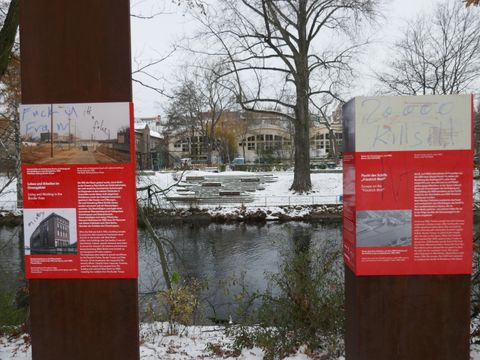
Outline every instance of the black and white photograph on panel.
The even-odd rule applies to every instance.
[[[365,211],[357,211],[357,219],[356,223],[357,247],[385,247],[410,246],[412,242],[412,214],[411,210],[369,210]]]
[[[25,250],[25,255],[46,254],[56,255],[73,254],[77,254],[76,217],[76,209],[71,208],[55,209],[24,209],[24,228]]]

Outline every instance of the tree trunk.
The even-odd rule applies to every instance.
[[[159,256],[162,272],[165,282],[165,284],[168,290],[172,290],[172,285],[168,266],[168,262],[166,252],[164,247],[162,241],[156,233],[152,226],[141,205],[137,203],[137,211],[140,216],[146,227],[147,232],[150,236],[154,243],[157,249]]]
[[[293,183],[290,189],[298,193],[303,193],[311,190],[310,165],[310,144],[309,133],[310,127],[309,104],[309,99],[307,93],[309,88],[308,73],[308,61],[306,55],[297,61],[297,65],[298,77],[296,83],[296,103],[295,110],[294,133],[294,146],[295,150],[294,157],[294,178]]]
[[[336,136],[332,128],[329,128],[329,136],[330,150],[329,157],[336,163],[334,164],[338,164],[338,156],[337,141]]]
[[[21,161],[21,147],[20,124],[20,120],[17,112],[14,116],[14,127],[15,139],[14,137],[15,145],[15,176],[17,180],[16,190],[17,192],[17,208],[23,208],[23,193],[22,184]]]
[[[10,3],[6,18],[5,18],[3,26],[0,31],[0,78],[4,74],[8,66],[10,59],[11,51],[14,44],[18,26],[19,22],[19,0],[12,0]]]
[[[207,165],[210,166],[212,165],[212,161],[213,145],[214,138],[210,135],[208,135],[204,138],[207,140]]]
[[[297,106],[295,112],[296,119],[294,123],[295,130],[294,143],[295,151],[294,158],[295,162],[294,167],[294,178],[291,190],[300,193],[311,191],[310,165],[309,142],[309,127],[308,98],[302,94],[297,94]]]
[[[306,33],[307,21],[306,8],[307,2],[304,0],[300,0],[298,7],[298,48],[298,53],[295,58],[295,64],[297,72],[295,81],[296,91],[295,119],[294,123],[295,137],[294,135],[295,152],[294,157],[295,161],[294,168],[294,179],[290,189],[298,193],[303,193],[311,190],[310,165],[310,147],[309,130],[310,126],[309,105],[309,80],[308,57],[308,45]]]

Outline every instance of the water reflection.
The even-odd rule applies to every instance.
[[[202,295],[207,305],[205,309],[206,317],[215,316],[225,318],[236,313],[234,297],[245,286],[251,291],[257,290],[264,291],[269,284],[265,274],[278,272],[283,253],[292,254],[308,251],[310,247],[319,249],[329,242],[340,249],[341,235],[340,225],[309,225],[301,223],[288,223],[286,224],[269,224],[262,226],[240,224],[230,225],[211,224],[207,226],[191,226],[158,228],[157,231],[164,237],[170,240],[177,251],[170,249],[169,259],[172,265],[172,270],[178,271],[184,275],[208,281],[208,288]],[[155,247],[142,231],[139,238],[140,268],[139,290],[142,308],[151,297],[152,292],[163,288],[162,276]]]
[[[206,226],[173,226],[156,228],[158,232],[168,240],[169,260],[172,265],[172,270],[180,272],[184,276],[208,281],[208,288],[203,293],[205,316],[227,317],[235,312],[233,296],[241,290],[242,285],[238,280],[243,278],[243,285],[251,291],[266,289],[268,282],[265,276],[266,272],[273,273],[278,272],[283,253],[292,254],[299,250],[299,244],[307,251],[309,247],[320,248],[329,242],[340,248],[341,238],[341,229],[339,224],[329,225],[309,225],[300,223],[272,224],[261,226],[240,224],[228,225],[211,224]],[[23,250],[19,240],[21,227],[12,228],[0,227],[0,292],[13,291],[22,285],[23,273]],[[157,251],[152,241],[147,238],[143,230],[139,230],[139,280],[140,308],[145,310],[145,303],[152,298],[154,293],[164,287]],[[308,244],[298,241],[298,236],[309,239]]]

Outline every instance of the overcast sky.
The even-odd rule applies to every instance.
[[[131,21],[132,37],[132,65],[134,70],[140,66],[162,58],[171,51],[173,45],[179,43],[184,37],[192,34],[196,27],[195,23],[181,8],[170,4],[170,0],[131,0],[131,12],[135,15],[149,16],[161,12],[161,14],[151,19],[141,19],[133,17]],[[369,68],[378,68],[386,56],[385,49],[401,36],[406,21],[415,18],[419,13],[427,11],[444,0],[386,0],[381,10],[384,18],[379,20],[381,24],[376,35],[377,44],[369,49],[362,72],[367,72]],[[133,87],[134,93],[135,113],[136,117],[146,117],[160,115],[164,116],[164,110],[168,100],[157,93],[134,83]],[[165,88],[168,92],[175,83],[175,78],[181,64],[185,63],[184,54],[178,53],[173,55],[158,65],[149,69],[152,78],[142,78],[150,84]],[[366,95],[372,92],[373,81],[367,76],[354,91],[356,95]],[[154,78],[160,79],[157,82]]]

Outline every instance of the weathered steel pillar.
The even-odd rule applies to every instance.
[[[76,103],[87,102],[128,102],[132,100],[130,42],[130,16],[128,0],[22,0],[20,6],[22,104]],[[33,356],[34,360],[75,359],[139,359],[137,285],[137,279],[52,279],[48,280],[29,280]]]
[[[346,296],[346,360],[422,360],[426,359],[445,360],[469,360],[470,286],[470,275],[374,276],[356,276],[349,268],[345,266]]]

